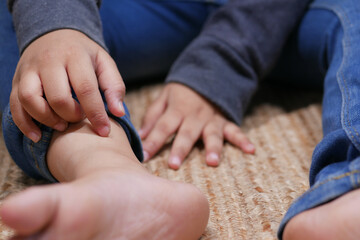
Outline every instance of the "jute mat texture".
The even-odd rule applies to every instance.
[[[321,93],[313,91],[281,88],[265,86],[258,92],[243,122],[242,129],[256,146],[256,155],[246,155],[230,144],[226,143],[223,150],[221,164],[218,168],[206,167],[205,162],[205,153],[203,145],[199,143],[193,150],[179,171],[169,170],[166,163],[170,150],[170,143],[150,162],[144,166],[155,175],[172,180],[186,182],[196,185],[208,198],[211,210],[208,226],[201,239],[205,240],[248,239],[275,239],[278,226],[285,212],[293,200],[304,192],[308,187],[308,173],[313,149],[322,138],[321,123]],[[12,161],[4,145],[2,136],[0,142],[0,201],[10,194],[20,191],[34,184],[44,184],[26,177],[22,172]],[[158,95],[162,87],[158,85],[152,85],[127,93],[126,102],[130,110],[133,123],[138,129],[148,106]],[[8,239],[12,234],[11,230],[3,226],[0,221],[0,239]]]

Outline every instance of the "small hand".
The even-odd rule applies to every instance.
[[[197,140],[201,138],[204,142],[206,153],[206,163],[210,166],[218,166],[220,161],[220,156],[222,151],[224,139],[238,147],[246,153],[255,153],[255,148],[237,125],[229,121],[210,103],[193,90],[183,85],[175,83],[168,83],[165,87],[158,98],[150,107],[145,115],[142,128],[139,132],[141,138],[144,139],[143,144],[145,161],[148,161],[151,157],[155,155],[166,142],[170,136],[177,133],[172,146],[168,163],[171,168],[178,169],[195,144]]]
[[[125,86],[114,62],[107,52],[96,43],[80,32],[74,30],[64,29],[46,34],[37,39],[26,48],[20,59],[14,76],[12,90],[10,98],[10,107],[15,123],[24,134],[35,142],[39,140],[41,136],[40,128],[33,122],[33,118],[43,124],[60,131],[66,130],[68,122],[76,122],[82,120],[86,115],[95,130],[100,136],[108,136],[110,129],[110,123],[102,99],[99,88],[104,92],[110,112],[117,116],[124,116],[122,101],[125,91]],[[71,89],[73,89],[80,103],[73,99]]]

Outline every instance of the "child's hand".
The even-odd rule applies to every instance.
[[[177,132],[171,151],[169,161],[169,166],[174,169],[178,169],[185,158],[189,153],[198,139],[202,138],[206,151],[206,163],[210,166],[218,166],[223,145],[224,138],[233,144],[237,146],[246,153],[254,153],[255,149],[246,136],[241,131],[239,127],[225,118],[215,107],[193,90],[183,85],[175,83],[169,83],[164,89],[157,100],[150,106],[145,116],[142,128],[139,132],[142,139],[144,139],[143,144],[145,161],[149,160],[166,142],[170,136]]]
[[[125,93],[125,87],[115,63],[105,50],[82,33],[74,30],[67,29],[54,31],[44,35],[36,40],[27,47],[20,59],[14,77],[12,90],[10,98],[10,107],[15,123],[24,134],[35,142],[41,138],[41,132],[32,119],[60,131],[66,130],[68,122],[76,122],[81,120],[86,116],[97,133],[102,136],[108,136],[110,129],[110,124],[101,96],[99,88],[104,92],[110,112],[118,117],[124,115],[122,100]],[[71,88],[73,89],[80,103],[76,102],[72,97]]]

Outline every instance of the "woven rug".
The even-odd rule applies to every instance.
[[[322,136],[321,125],[321,93],[317,92],[301,90],[263,87],[257,94],[245,118],[242,129],[256,146],[256,155],[247,155],[226,142],[223,152],[221,165],[217,168],[207,167],[205,163],[203,146],[200,142],[193,150],[179,171],[174,171],[167,168],[166,160],[169,154],[170,145],[165,147],[153,160],[144,166],[155,175],[165,178],[194,184],[207,196],[210,203],[211,213],[208,226],[201,239],[205,240],[248,239],[276,239],[276,232],[282,217],[293,200],[304,192],[308,187],[308,173],[313,149]],[[0,201],[10,194],[20,191],[29,186],[42,183],[33,180],[25,176],[11,160],[5,148],[2,136],[0,142]],[[130,110],[134,125],[139,128],[146,109],[159,93],[161,89],[161,85],[155,85],[128,92],[126,102]],[[0,239],[7,239],[13,233],[0,223]]]

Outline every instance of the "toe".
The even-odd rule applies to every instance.
[[[34,187],[15,195],[10,197],[3,203],[0,211],[0,215],[4,223],[15,230],[19,235],[23,235],[27,236],[38,232],[45,227],[55,213],[56,211],[56,195],[57,195],[55,191],[48,191],[43,188]]]

